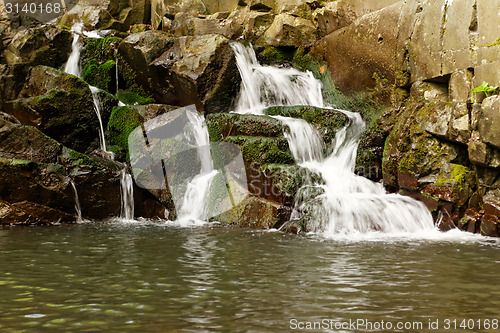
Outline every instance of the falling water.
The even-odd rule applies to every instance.
[[[74,193],[75,205],[75,210],[77,217],[77,222],[81,222],[82,220],[82,216],[81,207],[78,194],[74,181],[71,179],[70,178],[70,183],[72,187]]]
[[[126,170],[124,167],[120,172],[121,182],[121,189],[120,187],[121,195],[121,211],[120,218],[127,220],[134,220],[134,207],[133,184],[132,177]]]
[[[99,136],[100,148],[103,152],[107,153],[104,132],[103,124],[101,114],[101,102],[98,94],[99,92],[99,88],[93,86],[89,86],[91,90],[93,98],[94,105],[94,109],[98,119],[99,123]]]
[[[214,178],[218,172],[214,168],[210,150],[209,133],[204,118],[195,111],[188,110],[187,114],[189,121],[188,131],[187,136],[194,138],[194,144],[197,148],[199,158],[201,162],[200,173],[193,178],[188,185],[183,200],[181,207],[180,205],[178,221],[192,221],[197,222],[207,220],[208,214],[208,203],[210,187]]]
[[[263,66],[258,63],[253,47],[233,42],[232,47],[236,56],[237,64],[242,80],[242,87],[237,104],[237,113],[262,114],[263,110],[271,105],[284,105],[288,106],[299,105],[323,106],[322,89],[321,83],[315,79],[311,72],[301,72],[292,68],[278,68],[270,66]]]
[[[275,117],[288,126],[289,133],[285,133],[291,152],[299,165],[322,176],[324,183],[320,185],[311,183],[300,189],[296,199],[297,205],[294,215],[300,218],[303,212],[308,212],[308,229],[331,236],[373,232],[396,233],[409,233],[434,229],[432,216],[422,203],[408,197],[386,193],[382,185],[371,181],[354,173],[356,155],[360,137],[366,127],[359,114],[342,110],[336,110],[345,114],[350,120],[350,124],[337,133],[333,146],[333,152],[325,158],[323,154],[323,143],[316,129],[303,120],[284,117]],[[236,112],[243,113],[263,114],[265,108],[278,105],[310,105],[323,108],[334,109],[324,104],[322,96],[322,84],[309,72],[304,73],[293,69],[286,69],[260,65],[251,46],[245,46],[239,43],[233,43],[232,47],[236,55],[237,63],[242,79],[242,86]]]
[[[71,30],[73,33],[72,51],[65,66],[65,72],[76,76],[80,77],[81,73],[80,72],[80,64],[79,66],[81,48],[79,44],[80,38],[81,33],[82,35],[83,27],[83,23],[77,23],[73,25]]]

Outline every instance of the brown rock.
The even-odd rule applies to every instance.
[[[57,163],[57,159],[62,149],[62,145],[45,135],[35,128],[30,126],[22,126],[18,124],[13,124],[7,121],[0,119],[0,158],[29,160],[40,163]]]
[[[16,225],[23,224],[50,224],[64,222],[70,222],[74,221],[74,216],[65,212],[39,204],[27,201],[18,202],[13,204],[0,200],[0,224],[12,224]]]
[[[394,55],[398,28],[397,23],[403,1],[364,16],[346,28],[334,32],[325,38],[326,46],[325,55],[329,68],[338,87],[347,92],[357,92],[376,87],[375,74],[389,82],[394,82]]]
[[[500,217],[500,189],[497,189],[489,191],[483,197],[484,211],[485,209],[486,214],[496,215],[494,216]]]
[[[500,236],[499,231],[499,227],[500,221],[498,217],[490,214],[485,214],[482,220],[480,227],[480,231],[482,235],[487,236],[494,237],[498,237]]]
[[[500,127],[500,97],[497,95],[485,99],[482,103],[482,116],[479,120],[479,131],[482,141],[490,144],[500,149],[500,131],[498,130]]]
[[[249,196],[234,208],[229,211],[223,213],[212,219],[220,222],[230,224],[235,224],[241,227],[245,227],[261,229],[269,229],[273,227],[278,220],[277,216],[280,205],[263,199],[251,196]]]

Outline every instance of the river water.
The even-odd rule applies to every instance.
[[[380,332],[437,332],[428,328],[428,323],[438,320],[442,333],[446,319],[457,320],[457,328],[462,319],[474,319],[476,330],[451,329],[446,332],[478,332],[478,321],[500,319],[500,241],[462,233],[442,234],[435,239],[376,237],[364,240],[328,239],[312,235],[300,236],[275,232],[242,229],[210,224],[201,227],[183,228],[160,223],[91,223],[46,227],[16,227],[0,229],[0,332],[34,331],[109,332],[216,332],[283,332],[309,321],[332,320],[337,323],[360,320],[379,322],[421,322],[424,328],[407,330],[385,329]],[[333,326],[332,332],[377,331],[347,328],[336,331]]]

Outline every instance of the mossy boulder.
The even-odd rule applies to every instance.
[[[209,114],[206,119],[211,141],[220,141],[229,136],[237,136],[241,135],[246,136],[283,137],[284,126],[277,120],[268,116],[250,115],[244,115],[232,113]]]
[[[115,107],[112,112],[109,120],[106,132],[106,140],[110,150],[114,152],[116,159],[124,161],[128,156],[128,138],[131,132],[142,124],[143,120],[136,108],[129,106],[124,106],[122,107]]]
[[[111,37],[99,38],[89,38],[85,39],[85,45],[82,51],[81,56],[82,78],[89,84],[113,94],[117,92],[116,81],[116,64],[117,56],[116,51],[120,42],[121,42],[123,38],[110,36]]]
[[[74,181],[79,197],[82,210],[82,216],[94,219],[101,219],[119,216],[121,204],[120,193],[120,177],[119,172],[123,167],[115,162],[98,157],[85,155],[70,149],[64,148],[60,158],[60,162],[64,167],[66,171]]]
[[[252,136],[230,136],[225,139],[226,142],[237,144],[241,148],[244,160],[246,164],[257,163],[258,165],[262,165],[270,163],[285,164],[292,164],[295,162],[289,150],[287,140],[282,138],[256,137]]]
[[[266,229],[272,228],[278,221],[278,211],[280,207],[279,205],[270,201],[260,198],[252,196],[249,196],[232,209],[212,218],[211,220],[247,228]]]
[[[100,64],[95,60],[91,60],[87,65],[82,72],[82,78],[89,84],[103,90],[110,92],[116,92],[116,64],[114,60],[109,60],[101,64]]]

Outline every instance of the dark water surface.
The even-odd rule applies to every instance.
[[[17,227],[0,229],[0,332],[63,332],[173,332],[177,331],[238,332],[284,332],[303,325],[323,324],[318,331],[351,332],[363,331],[398,332],[495,332],[493,319],[500,320],[500,242],[491,239],[355,241],[329,240],[278,233],[212,226],[192,228],[168,227],[158,224],[88,223],[76,225],[49,227]],[[375,328],[346,326],[350,321],[369,320]],[[396,329],[398,321],[407,325],[416,322],[412,329]],[[438,330],[428,329],[429,321],[439,324]],[[469,320],[466,329],[459,327],[464,319]],[[490,330],[482,329],[490,320]],[[376,329],[382,320],[386,326]],[[394,325],[390,330],[387,323]]]

